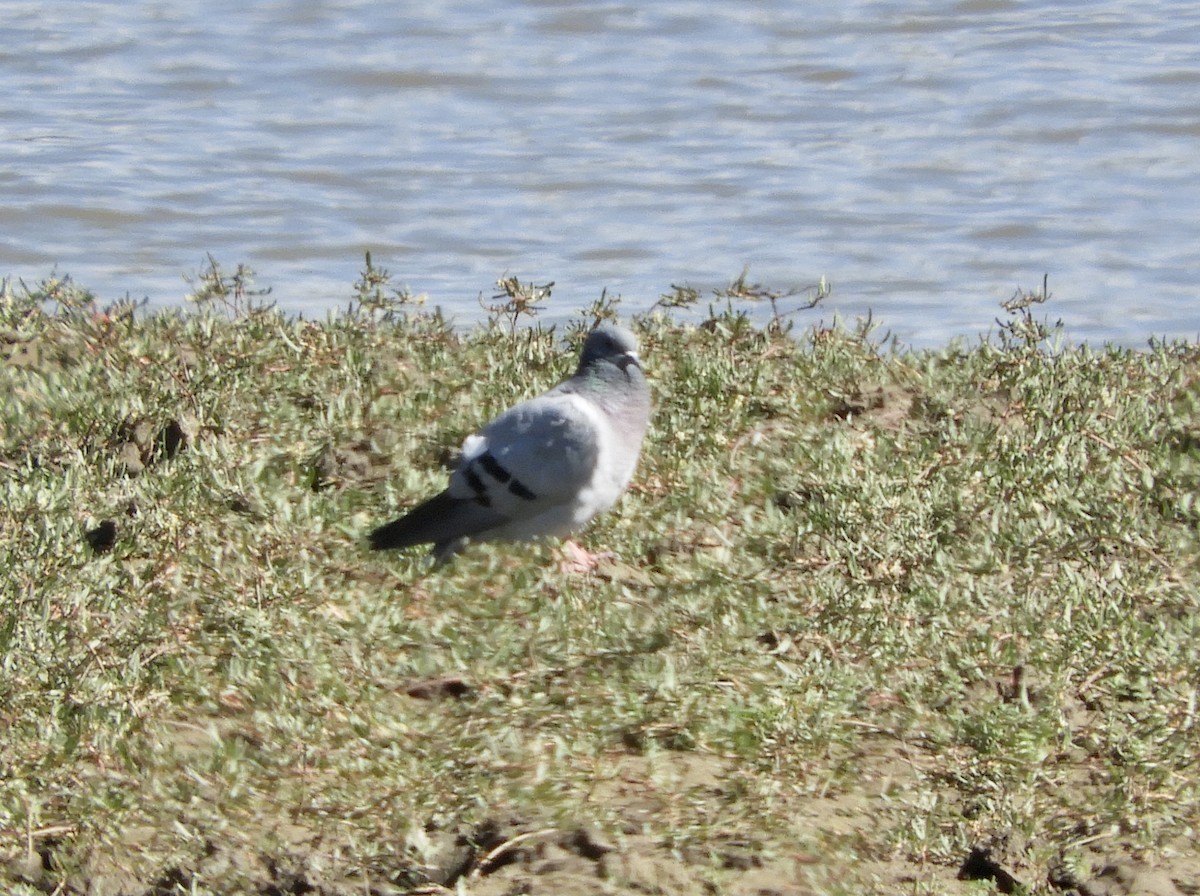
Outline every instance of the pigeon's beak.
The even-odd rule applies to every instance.
[[[631,364],[640,370],[642,369],[639,356],[634,352],[630,351],[622,355],[619,361],[620,368],[624,371]]]

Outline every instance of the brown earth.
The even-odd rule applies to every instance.
[[[1060,861],[1038,866],[1031,845],[1000,831],[953,864],[922,861],[882,845],[886,811],[932,760],[899,744],[856,758],[863,763],[852,792],[794,798],[790,833],[765,841],[757,834],[716,827],[700,836],[670,837],[671,823],[684,799],[700,800],[724,793],[730,771],[719,756],[677,752],[651,760],[634,754],[616,756],[597,782],[587,802],[619,822],[609,831],[501,810],[471,829],[425,831],[418,837],[400,834],[393,850],[380,849],[369,867],[351,858],[351,845],[292,822],[267,831],[215,834],[195,855],[150,869],[145,865],[166,836],[161,830],[130,830],[125,836],[128,854],[96,853],[65,879],[55,868],[56,836],[30,841],[36,849],[9,858],[8,874],[42,892],[74,896],[164,896],[194,892],[330,896],[461,893],[476,896],[574,896],[627,893],[673,896],[702,893],[736,896],[799,896],[828,893],[980,893],[973,880],[990,880],[996,892],[1062,893],[1066,896],[1189,896],[1200,892],[1200,853],[1189,843],[1148,858],[1112,839],[1068,865]]]

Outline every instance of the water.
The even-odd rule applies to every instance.
[[[1074,338],[1140,344],[1153,335],[1200,336],[1196,283],[1200,237],[1200,4],[1178,2],[850,2],[719,4],[667,0],[653,4],[587,3],[568,0],[390,3],[361,0],[0,3],[0,275],[36,281],[57,268],[109,300],[131,295],[159,306],[179,303],[210,252],[228,268],[244,261],[284,309],[317,316],[347,300],[366,249],[402,283],[468,324],[501,274],[556,283],[552,308],[565,315],[608,291],[639,311],[676,283],[707,289],[727,283],[748,265],[751,279],[780,289],[831,281],[831,298],[800,322],[872,314],[902,340],[920,347],[986,331],[1016,287],[1036,288],[1047,272],[1054,298],[1047,310]]]

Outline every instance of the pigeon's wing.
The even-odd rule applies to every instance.
[[[512,523],[514,531],[522,529],[521,523],[530,522],[535,526],[526,535],[553,534],[556,526],[548,521],[548,529],[538,532],[535,521],[555,509],[573,505],[591,488],[598,465],[609,448],[608,422],[593,402],[569,391],[555,390],[504,412],[463,445],[463,459],[451,479],[448,493],[457,499],[470,501]]]
[[[377,528],[369,536],[373,549],[389,549],[433,542],[435,556],[443,560],[457,550],[465,538],[526,538],[570,532],[593,514],[595,472],[602,452],[608,447],[607,422],[593,403],[575,394],[556,390],[511,408],[463,443],[462,457],[445,491],[421,504],[401,518]]]

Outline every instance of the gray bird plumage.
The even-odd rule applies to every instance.
[[[460,461],[445,491],[417,506],[405,516],[375,529],[369,537],[373,549],[401,548],[432,542],[435,560],[444,561],[472,540],[519,540],[572,534],[615,503],[632,478],[651,414],[650,394],[637,353],[636,337],[624,327],[604,323],[587,336],[576,373],[546,393],[512,407],[465,440]]]

